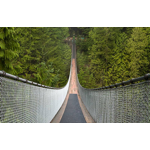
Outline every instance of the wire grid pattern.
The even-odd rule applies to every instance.
[[[49,123],[57,113],[64,101],[68,90],[69,84],[70,78],[70,76],[67,84],[64,88],[60,89],[49,89],[36,86],[17,81],[2,77],[0,77],[0,122],[3,123],[7,122],[12,123]]]
[[[149,110],[150,112],[150,80],[145,81],[140,83],[134,84],[129,85],[115,88],[102,90],[86,89],[82,87],[77,78],[79,93],[80,95],[82,100],[88,111],[96,122],[99,123],[146,123],[150,121],[149,119],[150,115]]]
[[[77,81],[78,91],[82,101],[90,114],[95,121],[95,122],[100,123],[145,123],[150,122],[150,80],[147,80],[143,82],[124,86],[115,88],[103,89],[87,89],[82,87],[79,82],[78,78],[77,76]],[[75,42],[73,42],[74,52],[76,51],[76,47]],[[77,73],[77,69],[76,67],[76,71]]]
[[[5,122],[12,123],[49,123],[54,117],[62,105],[66,97],[68,90],[70,81],[71,73],[71,65],[70,68],[70,75],[67,83],[66,86],[60,89],[52,89],[44,88],[28,84],[10,79],[4,77],[0,77],[0,123],[7,123]],[[72,57],[71,60],[72,62]]]

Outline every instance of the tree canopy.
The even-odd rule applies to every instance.
[[[77,58],[79,71],[78,72],[79,80],[82,86],[88,88],[94,88],[113,84],[124,81],[144,75],[150,72],[150,51],[149,47],[150,43],[150,28],[134,27],[95,27],[93,28],[88,28],[88,34],[85,34],[84,39],[85,40],[78,38],[77,43]]]
[[[67,83],[70,71],[71,47],[64,41],[70,36],[76,36],[77,50],[77,54],[78,74],[79,80],[82,86],[88,88],[94,88],[108,85],[124,81],[141,76],[145,74],[150,72],[150,28],[146,27],[56,27],[0,27],[0,70],[3,70],[7,72],[38,83],[50,86],[61,87]]]
[[[17,27],[13,28],[1,27],[0,30],[0,69],[12,74],[20,76],[20,77],[46,85],[60,87],[64,86],[67,82],[69,74],[70,67],[71,51],[70,47],[65,43],[64,44],[64,40],[69,34],[69,28],[65,28],[61,27],[57,28],[53,27]]]

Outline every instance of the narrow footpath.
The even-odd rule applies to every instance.
[[[61,123],[86,123],[85,119],[81,110],[78,100],[77,94],[70,94],[69,97],[69,99],[64,113],[60,122]]]
[[[94,123],[94,121],[90,115],[82,102],[78,92],[77,81],[76,82],[77,77],[76,70],[76,60],[75,62],[76,56],[76,50],[75,43],[72,47],[72,59],[71,66],[72,64],[71,71],[71,76],[70,83],[67,95],[65,100],[61,108],[58,112],[54,118],[51,122],[52,123]]]
[[[86,123],[85,119],[81,110],[81,107],[80,107],[77,94],[78,94],[77,86],[76,77],[76,69],[75,54],[76,54],[75,51],[75,46],[74,44],[72,51],[73,49],[72,54],[72,68],[71,72],[72,71],[70,84],[69,91],[69,97],[65,111],[60,122],[61,123]]]

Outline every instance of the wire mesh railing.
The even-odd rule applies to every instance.
[[[67,94],[69,85],[70,76],[68,82],[60,77],[69,76],[69,70],[71,52],[71,48],[72,40],[65,41],[70,45],[65,44],[64,38],[68,35],[69,29],[61,27],[57,28],[53,27],[6,27],[0,27],[0,34],[2,35],[0,38],[4,46],[0,46],[0,52],[2,52],[2,56],[0,56],[0,70],[7,70],[16,73],[32,80],[40,83],[45,84],[43,85],[15,76],[11,74],[0,71],[0,122],[50,122],[53,118],[61,106]],[[65,86],[62,88],[54,88],[50,87],[44,85],[56,86],[57,84],[60,86]],[[61,74],[64,69],[65,73]],[[16,70],[12,70],[13,67]]]
[[[81,86],[77,76],[77,82],[79,94],[82,100],[88,111],[97,123],[127,123],[136,122],[134,123],[150,122],[150,112],[149,114],[150,106],[150,74],[128,81],[105,87],[94,89],[86,89]],[[51,121],[58,111],[63,103],[67,94],[71,75],[71,70],[70,73],[69,80],[64,88],[52,88],[23,79],[1,71],[0,72],[0,122],[20,122],[18,123],[25,122],[29,123],[34,122],[45,123]],[[74,41],[73,43],[72,54],[72,58],[76,57],[75,51],[76,49]],[[133,83],[141,80],[146,80],[139,83]]]
[[[56,88],[50,87],[33,82],[4,72],[5,71],[0,71],[0,123],[49,123],[54,117],[55,116],[62,105],[66,97],[70,82],[71,72],[70,70],[70,75],[67,83],[65,87],[61,88]],[[71,71],[71,66],[70,69]]]
[[[105,87],[94,89],[87,89],[82,87],[79,82],[78,77],[77,78],[78,91],[82,101],[90,114],[95,121],[95,122],[100,123],[143,123],[150,122],[150,74],[147,74],[147,75],[134,79],[120,83],[112,85]],[[143,81],[139,83],[134,83],[137,81],[141,81],[139,80]],[[75,41],[73,45],[75,51],[75,45]]]
[[[49,123],[57,113],[64,101],[68,90],[70,78],[69,79],[67,85],[63,88],[59,89],[51,88],[53,89],[41,87],[21,82],[10,79],[4,77],[0,77],[0,122],[7,122],[11,123],[13,122],[18,123],[16,122],[23,123]]]

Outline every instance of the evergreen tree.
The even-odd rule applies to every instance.
[[[140,72],[140,76],[141,75],[149,73],[150,73],[150,27],[146,27],[144,28],[143,29],[144,33],[146,34],[147,40],[147,44],[145,48],[145,56],[148,62],[145,64],[143,65],[145,66],[141,66],[140,70],[144,71],[142,73],[142,74]]]
[[[116,40],[116,45],[114,49],[113,50],[112,58],[111,62],[111,66],[108,70],[108,72],[107,81],[108,79],[110,84],[118,83],[124,81],[126,81],[129,77],[129,67],[128,69],[129,61],[129,56],[126,49],[127,44],[127,40],[128,38],[125,32],[124,32],[120,34],[119,34],[118,38]]]
[[[91,44],[81,44],[80,40],[77,48],[78,54],[79,59],[82,58],[82,53],[86,57],[86,61],[78,61],[79,73],[79,79],[84,81],[80,81],[84,87],[88,86],[89,81],[88,77],[92,77],[97,87],[101,86],[105,86],[116,83],[124,81],[141,76],[149,72],[150,68],[150,28],[125,27],[117,28],[100,28],[94,27],[90,32],[89,30],[89,35],[88,39],[90,39]],[[85,30],[83,27],[79,30]],[[93,87],[93,84],[91,87],[89,84],[89,88]],[[87,65],[89,71],[87,71]],[[85,78],[85,73],[87,75]]]
[[[15,73],[15,69],[15,68],[21,68],[20,67],[18,63],[14,61],[18,56],[17,50],[18,52],[19,48],[19,45],[16,39],[16,35],[13,27],[0,27],[0,70],[3,70],[9,73]],[[15,66],[15,67],[14,69],[14,64]]]
[[[135,27],[133,30],[133,32],[130,39],[128,40],[127,49],[128,52],[130,56],[129,71],[129,76],[133,78],[135,78],[141,75],[142,73],[143,75],[143,67],[146,65],[144,64],[148,64],[147,56],[146,53],[147,55],[145,48],[147,45],[148,44],[146,35],[144,31],[143,32],[143,28],[139,27]]]
[[[89,33],[91,38],[93,39],[93,44],[91,48],[89,48],[89,57],[91,61],[91,66],[92,72],[97,83],[100,83],[102,87],[103,86],[109,84],[107,78],[108,69],[112,66],[111,65],[112,50],[115,46],[115,32],[113,32],[113,28],[94,28],[93,31],[92,31]]]
[[[50,86],[64,86],[66,83],[68,79],[69,73],[68,68],[70,68],[70,63],[71,51],[69,47],[69,46],[64,43],[63,42],[64,38],[69,35],[69,31],[68,28],[48,28],[38,27],[30,28],[32,27],[29,27],[25,28],[15,28],[16,31],[18,35],[18,40],[20,44],[20,48],[19,57],[16,61],[20,62],[21,68],[18,72],[18,75],[29,80],[30,80],[43,84]],[[67,57],[63,55],[66,50],[68,53]],[[61,63],[65,61],[65,64]]]

